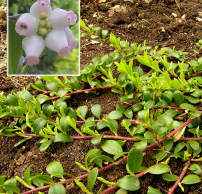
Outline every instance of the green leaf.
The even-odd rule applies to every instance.
[[[197,174],[201,174],[202,172],[202,171],[201,167],[197,164],[192,164],[189,169],[194,173]]]
[[[83,119],[85,119],[86,113],[87,115],[88,107],[89,106],[80,106],[79,108],[78,106],[77,112],[78,110],[80,114]]]
[[[125,114],[127,118],[132,119],[133,115],[133,114],[132,110],[128,110],[123,113]]]
[[[39,104],[43,104],[49,97],[42,94],[40,94],[36,97],[36,101],[37,100],[41,103]]]
[[[62,108],[64,112],[64,115],[62,116],[67,116],[68,115],[68,111],[67,104],[66,102],[61,102],[57,104],[57,110],[58,110],[60,114],[62,114],[61,109]],[[70,118],[71,118],[71,117],[70,116]]]
[[[103,30],[102,33],[102,38],[105,39],[108,33],[108,30]]]
[[[100,119],[101,111],[101,105],[100,104],[96,104],[92,106],[91,109],[92,114],[99,119]]]
[[[32,164],[25,170],[24,174],[24,178],[28,185],[29,184],[31,186],[32,186],[31,181],[29,178],[30,178],[30,169],[33,165],[34,167],[34,164]]]
[[[60,120],[60,125],[61,129],[65,134],[67,132],[70,126],[69,125],[66,121],[67,117],[61,117]]]
[[[200,145],[199,142],[195,141],[188,141],[188,143],[191,147],[193,150],[198,150]]]
[[[173,174],[163,174],[162,177],[164,180],[169,181],[176,181],[178,178],[179,177]]]
[[[181,183],[188,184],[194,184],[202,182],[201,181],[200,177],[197,175],[189,175],[185,177],[184,177]]]
[[[91,143],[96,146],[99,146],[101,142],[102,138],[104,135],[102,134],[103,135],[99,135],[99,136],[92,139],[91,138]]]
[[[151,166],[148,170],[149,173],[154,174],[162,174],[170,172],[170,167],[168,165],[164,164],[158,164]]]
[[[89,190],[92,192],[93,188],[94,188],[95,182],[97,178],[99,168],[98,170],[97,166],[96,168],[93,168],[90,172],[87,179],[88,185]]]
[[[58,92],[59,97],[62,97],[66,95],[69,91],[69,89],[60,89]]]
[[[44,91],[44,89],[45,91],[44,86],[41,80],[40,79],[36,81],[35,84],[40,90]]]
[[[47,122],[46,119],[42,118],[37,118],[34,122],[33,126],[34,132],[37,136],[38,135],[41,129],[45,126]]]
[[[106,122],[102,120],[103,121],[98,122],[97,125],[97,130],[100,130],[106,127],[107,127],[107,123]]]
[[[73,142],[73,139],[68,135],[63,133],[60,133],[56,134],[54,138],[54,142]]]
[[[65,187],[61,184],[56,184],[54,185],[53,185],[49,188],[48,193],[49,194],[66,194],[66,192]]]
[[[20,98],[21,97],[26,101],[30,101],[34,98],[33,97],[29,91],[24,91],[20,94]]]
[[[18,106],[18,98],[15,96],[11,94],[10,93],[7,97],[6,101],[11,105]]]
[[[47,82],[46,85],[49,90],[54,92],[58,92],[59,89],[55,82]]]
[[[179,142],[181,143],[178,143],[174,149],[174,153],[177,153],[183,149],[186,145],[187,144],[183,142]]]
[[[186,103],[182,103],[180,106],[180,107],[191,111],[196,112],[195,106],[194,108],[191,104]]]
[[[149,194],[161,194],[163,193],[158,190],[159,189],[153,188],[149,188],[148,192],[146,193]]]
[[[115,155],[119,153],[122,153],[123,152],[122,148],[119,143],[118,143],[114,140],[106,140],[102,146],[101,146],[104,151],[110,154]]]
[[[174,94],[174,99],[177,104],[180,105],[183,103],[184,103],[184,96],[182,92],[180,91],[175,91]]]
[[[127,162],[128,167],[131,172],[133,173],[137,172],[137,171],[140,167],[142,165],[143,159],[143,155],[141,150],[140,149],[132,148],[129,153],[128,155]]]
[[[135,191],[139,189],[140,188],[140,184],[139,180],[136,176],[130,175],[126,175],[126,176],[118,180],[118,183],[117,181],[118,186],[126,190],[133,191]]]
[[[74,76],[70,79],[70,83],[73,88],[74,89],[78,90],[82,87],[81,86],[77,78],[75,77],[77,76]]]
[[[167,156],[167,153],[165,152],[161,152],[153,156],[153,158],[156,158],[157,162],[157,163],[162,160]]]
[[[53,140],[51,139],[52,140],[48,140],[42,143],[40,147],[40,151],[44,151],[49,147]]]
[[[51,163],[46,167],[47,172],[53,176],[60,178],[63,178],[63,175],[64,171],[62,165],[57,161],[55,161]]]
[[[118,122],[115,120],[107,119],[108,127],[116,134],[118,130]]]
[[[173,145],[173,141],[171,140],[164,140],[163,143],[164,146],[166,151],[168,151],[168,152],[172,149]]]
[[[125,110],[125,107],[121,104],[117,103],[116,106],[116,111],[122,112],[120,113],[123,114],[124,114]]]
[[[147,140],[142,140],[142,141],[134,143],[134,145],[137,149],[141,149],[141,150],[146,148],[147,146]]]
[[[45,116],[49,118],[51,118],[52,113],[54,109],[54,106],[49,104],[44,104],[42,108],[42,110]]]
[[[116,110],[117,111],[113,111],[108,114],[107,119],[120,119],[123,115],[121,112]]]
[[[98,149],[93,149],[91,150],[86,154],[85,159],[85,165],[87,169],[89,168],[88,165],[88,158],[98,153],[100,154],[98,155],[101,155]]]
[[[22,41],[25,37],[26,36],[22,36],[16,33],[15,28],[15,23],[10,21],[8,21],[9,23],[8,43],[8,74],[16,74],[18,66],[22,53],[23,50],[22,45]]]
[[[168,103],[165,101],[161,101],[157,103],[156,106],[162,108],[167,108],[168,107]]]
[[[83,192],[89,194],[93,194],[89,191],[88,191],[84,184],[79,181],[76,179],[75,178],[75,183],[80,187]]]
[[[150,100],[145,103],[145,107],[146,109],[150,109],[154,107],[155,103],[153,100]]]

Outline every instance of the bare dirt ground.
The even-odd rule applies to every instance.
[[[127,40],[131,43],[143,44],[145,39],[148,45],[162,47],[174,47],[178,50],[189,52],[189,56],[194,55],[193,49],[197,49],[196,44],[202,37],[202,21],[199,20],[202,18],[202,0],[178,0],[178,6],[174,0],[113,0],[111,1],[81,0],[81,17],[87,25],[92,24],[97,27],[101,27],[102,30],[107,29],[123,40]],[[90,140],[77,140],[71,143],[53,143],[45,152],[40,152],[36,142],[40,142],[40,138],[35,138],[18,147],[14,147],[15,143],[22,139],[21,137],[0,137],[0,176],[5,174],[7,179],[17,176],[23,177],[25,169],[32,164],[36,165],[31,168],[31,173],[41,172],[46,173],[45,167],[54,160],[61,162],[65,172],[78,176],[86,173],[75,164],[76,161],[83,164],[86,153],[93,148],[99,148],[91,144]],[[36,79],[35,77],[6,77],[7,71],[6,66],[1,66],[6,64],[7,47],[6,46],[6,25],[4,16],[0,24],[1,32],[0,57],[0,93],[9,94],[12,90],[17,91],[21,90]],[[119,100],[120,96],[107,90],[98,91],[98,96],[90,96],[86,94],[76,95],[67,101],[69,107],[76,108],[82,105],[87,105],[90,110],[91,105],[99,103],[102,108],[102,114],[101,118],[105,117],[109,112],[115,109],[116,103],[120,103]],[[81,38],[81,67],[91,63],[93,58],[97,56],[102,56],[107,53],[110,53],[108,46],[101,44],[95,44],[88,38]],[[134,193],[142,194],[146,194],[149,186],[157,188],[164,194],[168,193],[168,189],[172,187],[173,183],[165,182],[160,175],[151,175],[144,176],[140,179],[141,185],[140,190]],[[125,174],[125,163],[98,174],[108,180],[115,182]],[[202,193],[202,184],[184,185],[185,193],[178,187],[175,192],[177,194],[198,194]],[[145,156],[143,165],[148,167],[154,164],[156,160],[152,159],[154,154],[158,153],[158,148],[147,152]],[[184,163],[179,160],[172,159],[170,164],[174,174],[179,175],[184,167]],[[82,193],[80,188],[72,182],[66,185],[67,193]],[[134,144],[128,141],[124,146],[124,151],[129,151]],[[97,180],[94,192],[96,194],[101,184]],[[5,124],[13,121],[9,117],[1,120]],[[128,136],[127,132],[120,130],[119,135]],[[75,131],[70,131],[69,135],[75,135]],[[22,185],[21,192],[26,190]],[[103,133],[110,134],[108,130]],[[87,116],[92,116],[90,111]],[[126,108],[130,106],[124,104]],[[104,185],[104,190],[108,187]],[[197,58],[202,55],[196,55]],[[82,181],[86,184],[86,180]],[[187,174],[191,173],[188,170]]]

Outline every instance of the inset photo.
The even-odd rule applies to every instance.
[[[7,63],[8,71],[7,75],[12,76],[16,75],[19,76],[23,75],[30,76],[44,75],[57,76],[71,76],[80,74],[80,46],[79,42],[80,38],[79,27],[80,0],[69,0],[65,1],[53,0],[26,0],[28,1],[20,0],[8,0],[8,56]]]

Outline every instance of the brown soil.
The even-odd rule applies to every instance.
[[[154,0],[149,1],[137,0],[132,0],[128,1],[120,0],[107,1],[99,4],[97,0],[93,1],[81,0],[81,17],[87,25],[92,24],[97,27],[101,27],[102,30],[106,29],[113,33],[118,37],[131,43],[143,44],[144,40],[147,40],[147,45],[163,47],[174,47],[178,50],[186,51],[193,55],[193,49],[198,49],[195,45],[202,37],[201,28],[202,30],[202,22],[197,21],[197,17],[202,18],[202,0],[178,0],[180,11],[174,0]],[[26,168],[32,164],[36,165],[31,168],[31,173],[39,172],[46,173],[46,166],[53,161],[59,161],[63,166],[65,172],[78,176],[86,173],[77,166],[74,162],[79,162],[83,164],[86,153],[93,148],[99,148],[91,144],[90,140],[76,140],[71,143],[52,143],[50,147],[44,152],[40,152],[36,142],[40,142],[40,138],[34,138],[17,147],[13,147],[22,137],[0,137],[0,175],[6,175],[6,180],[15,176],[23,177]],[[97,91],[98,96],[91,96],[86,94],[76,95],[67,101],[68,106],[75,109],[82,105],[87,105],[89,108],[93,105],[99,103],[102,108],[102,118],[106,117],[109,112],[115,109],[116,103],[120,103],[119,101],[120,95],[112,93],[108,90]],[[103,55],[112,52],[110,48],[103,44],[93,44],[89,38],[81,38],[81,67],[91,63],[94,57]],[[17,91],[21,90],[36,79],[35,77],[6,77],[6,68],[2,66],[0,74],[0,93],[9,94],[12,90]],[[134,193],[146,194],[149,187],[157,188],[164,194],[172,187],[173,183],[164,181],[161,176],[147,174],[140,179],[141,189]],[[126,174],[125,163],[98,174],[102,177],[108,180],[115,182]],[[202,193],[202,184],[184,185],[185,193],[178,187],[174,193],[178,194],[182,193],[187,194],[198,194]],[[171,159],[169,164],[173,174],[179,175],[183,169],[185,164],[179,160]],[[148,167],[156,163],[152,157],[159,152],[158,148],[146,152],[143,165]],[[76,184],[72,182],[66,186],[67,193],[83,193]],[[129,151],[134,144],[128,141],[123,147],[125,151]],[[5,125],[13,121],[10,118],[0,119]],[[95,185],[94,193],[96,194],[101,184],[97,181]],[[123,130],[119,130],[119,135],[126,136],[130,136]],[[6,51],[5,40],[1,43],[1,47]],[[70,130],[68,135],[77,135],[74,131]],[[27,189],[20,185],[21,193]],[[6,52],[3,56],[4,63],[6,59]],[[125,108],[132,106],[124,103]],[[111,134],[107,129],[104,133]],[[89,117],[93,115],[89,112],[87,116]],[[82,181],[86,184],[86,178]],[[108,189],[105,184],[104,189]],[[91,167],[95,166],[92,163]],[[189,169],[187,174],[190,174]]]

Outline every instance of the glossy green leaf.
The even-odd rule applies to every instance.
[[[154,107],[155,103],[153,100],[150,100],[145,103],[145,107],[146,109],[150,109]]]
[[[53,140],[51,139],[52,140],[48,140],[42,143],[39,149],[41,150],[39,151],[44,151],[49,147]]]
[[[163,193],[158,190],[159,189],[153,188],[149,188],[148,192],[146,193],[149,194],[161,194]]]
[[[125,114],[127,118],[132,119],[133,118],[133,114],[132,110],[128,110],[123,113]]]
[[[134,145],[137,149],[141,149],[141,150],[146,148],[147,146],[147,140],[142,140],[142,141],[134,143]]]
[[[197,174],[201,174],[202,172],[202,171],[201,167],[197,164],[192,164],[189,168],[193,173]]]
[[[180,107],[191,111],[196,112],[196,108],[194,107],[190,104],[186,103],[182,103],[180,106]]]
[[[172,148],[173,146],[173,141],[171,140],[164,140],[163,143],[165,150],[169,152]]]
[[[60,133],[56,134],[54,138],[54,142],[73,142],[73,139],[68,135],[63,133]]]
[[[38,135],[41,129],[45,126],[47,122],[46,119],[42,118],[37,118],[34,122],[33,126],[34,132],[37,136]]]
[[[47,82],[46,85],[49,90],[54,92],[58,92],[59,89],[55,82]]]
[[[94,188],[95,182],[97,178],[99,168],[98,170],[97,166],[96,168],[93,168],[90,172],[87,179],[88,185],[89,190],[92,192],[93,188]]]
[[[149,173],[154,174],[162,174],[170,172],[170,167],[166,164],[157,164],[152,166],[148,169],[148,171]]]
[[[56,184],[54,185],[53,185],[49,188],[48,193],[49,194],[66,194],[66,192],[65,187],[61,184]]]
[[[164,180],[169,181],[176,181],[178,178],[179,177],[173,174],[163,174],[162,177]]]
[[[43,84],[41,80],[40,79],[36,81],[35,84],[40,90],[44,91],[45,89]]]
[[[157,103],[156,106],[157,107],[163,108],[167,108],[168,107],[168,103],[165,101],[161,101]]]
[[[199,142],[195,141],[188,141],[188,143],[191,147],[193,150],[198,150],[200,145]]]
[[[97,130],[100,130],[106,127],[107,127],[107,123],[106,122],[102,120],[103,121],[98,122],[97,125]]]
[[[180,91],[175,91],[174,94],[174,99],[177,104],[180,105],[183,103],[184,103],[184,96],[182,92]]]
[[[101,142],[102,138],[104,135],[102,134],[103,135],[99,135],[99,136],[92,139],[91,138],[91,143],[96,146],[99,146]]]
[[[101,105],[100,104],[96,104],[92,106],[91,109],[92,114],[99,119],[100,119],[101,111]]]
[[[65,115],[62,116],[67,116],[68,115],[68,111],[67,104],[66,102],[61,102],[57,104],[57,110],[58,110],[60,114],[62,114],[61,111],[61,106],[63,110]],[[70,118],[71,118],[71,117],[70,116]]]
[[[197,175],[186,175],[188,176],[184,177],[181,183],[188,184],[194,184],[202,182],[201,181],[200,177]]]
[[[123,152],[122,148],[119,143],[118,143],[114,140],[106,140],[102,146],[101,146],[104,151],[110,154],[115,155],[119,153],[122,153]]]
[[[143,159],[143,155],[141,150],[140,149],[132,148],[129,153],[128,155],[127,162],[128,167],[131,172],[133,173],[137,172],[137,171],[140,167],[142,165]]]
[[[119,111],[113,111],[108,114],[107,119],[119,119],[124,115]]]
[[[125,107],[121,104],[117,103],[116,106],[116,111],[118,111],[122,114],[124,114],[125,111]]]
[[[70,126],[69,125],[66,121],[67,117],[61,117],[60,120],[60,125],[61,129],[65,134],[67,132]]]
[[[126,190],[133,191],[135,191],[139,189],[140,188],[140,184],[139,180],[136,176],[130,175],[126,175],[126,176],[118,180],[118,183],[117,181],[118,186]]]
[[[178,143],[174,149],[174,153],[177,153],[183,149],[186,145],[187,144],[183,142],[179,142],[181,143]]]
[[[7,97],[6,101],[11,105],[18,106],[18,98],[15,96],[11,94],[10,93]]]
[[[88,111],[88,106],[80,106],[79,108],[78,106],[77,113],[79,110],[79,113],[84,120],[85,118],[85,117]]]
[[[153,156],[153,158],[156,158],[157,162],[157,163],[162,160],[167,156],[167,153],[165,152],[161,152]]]
[[[20,97],[21,97],[26,101],[30,101],[34,98],[33,97],[30,92],[26,90],[27,91],[23,91],[20,95]]]
[[[51,118],[52,113],[54,109],[54,106],[49,104],[44,104],[42,108],[42,110],[45,116],[48,116],[46,117]]]
[[[138,103],[134,105],[133,106],[132,108],[134,112],[140,111],[143,107],[143,105],[142,105]]]
[[[60,178],[63,178],[63,175],[64,171],[62,165],[57,161],[55,161],[47,165],[46,169],[48,173],[52,175],[53,176]]]

